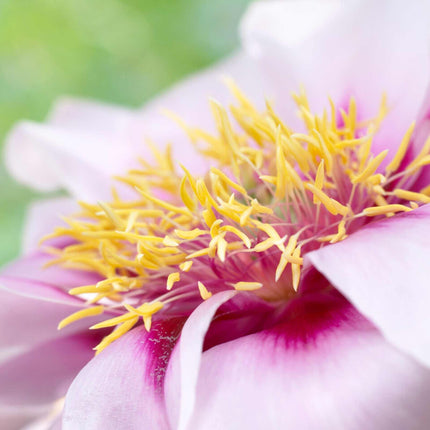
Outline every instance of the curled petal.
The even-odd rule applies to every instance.
[[[139,326],[120,338],[98,355],[85,366],[73,382],[67,394],[63,418],[63,429],[115,429],[122,428],[133,429],[142,428],[163,430],[168,428],[163,397],[163,383],[165,371],[170,354],[183,323],[177,320],[173,320],[153,325],[151,332],[147,333],[143,326]]]
[[[234,291],[225,291],[215,295],[201,304],[191,315],[186,322],[182,331],[180,341],[176,347],[169,364],[165,387],[167,409],[169,421],[172,428],[176,428],[180,430],[186,429],[193,410],[196,398],[196,387],[205,336],[209,327],[213,317],[220,306],[232,298],[237,293]]]
[[[419,209],[378,222],[370,224],[343,241],[323,248],[307,255],[308,260],[367,317],[381,330],[387,340],[402,350],[412,355],[426,365],[430,367],[430,315],[427,307],[430,302],[430,290],[428,286],[428,265],[429,251],[428,238],[430,234],[430,205],[425,205]]]
[[[245,428],[250,430],[287,428],[312,430],[407,429],[423,430],[427,428],[429,418],[430,372],[388,344],[375,328],[342,299],[327,304],[318,299],[314,302],[300,302],[286,313],[287,321],[268,330],[240,338],[214,347],[203,353],[196,393],[196,404],[187,429],[226,430]]]

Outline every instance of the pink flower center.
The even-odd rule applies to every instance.
[[[418,208],[420,204],[430,202],[428,188],[418,193],[409,190],[423,166],[429,163],[430,139],[414,160],[405,166],[405,158],[414,128],[410,127],[388,165],[383,169],[382,164],[389,151],[371,154],[372,141],[387,111],[384,98],[378,115],[374,120],[362,121],[357,117],[355,102],[352,98],[347,111],[337,111],[331,102],[331,111],[320,116],[311,113],[305,94],[294,95],[306,131],[299,133],[292,130],[279,118],[268,103],[265,112],[259,112],[235,86],[231,85],[239,105],[232,108],[232,114],[240,127],[233,126],[226,111],[217,102],[210,102],[218,132],[216,136],[182,124],[200,152],[211,159],[213,167],[202,177],[194,177],[184,166],[182,174],[177,172],[169,147],[164,155],[154,150],[156,162],[153,166],[142,160],[141,170],[134,170],[120,180],[137,190],[136,201],[123,201],[115,191],[112,202],[96,204],[81,203],[82,212],[68,222],[69,228],[58,228],[52,236],[69,235],[76,241],[66,248],[52,250],[58,255],[50,264],[61,264],[69,268],[95,271],[103,278],[98,284],[71,289],[70,294],[84,296],[89,306],[63,320],[60,327],[86,316],[106,313],[112,317],[92,328],[117,327],[95,348],[100,351],[143,319],[146,328],[150,331],[152,316],[187,315],[203,300],[218,292],[230,289],[249,291],[272,303],[284,303],[295,295],[300,286],[304,254],[325,245],[341,241],[368,222]]]

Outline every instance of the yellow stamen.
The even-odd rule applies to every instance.
[[[406,212],[411,210],[412,209],[408,207],[400,204],[389,204],[389,205],[374,207],[370,207],[363,210],[363,213],[367,216],[373,216],[384,215],[399,212]]]
[[[388,175],[392,172],[396,171],[399,167],[405,155],[411,139],[411,137],[415,127],[415,123],[413,123],[409,128],[406,133],[402,140],[398,150],[395,156],[391,162],[390,162],[386,168],[386,171]]]
[[[118,180],[137,191],[134,200],[126,201],[114,190],[111,202],[96,204],[80,202],[81,212],[75,217],[64,218],[66,225],[56,229],[48,238],[68,236],[74,243],[62,249],[46,248],[54,257],[47,265],[60,264],[68,269],[96,271],[103,279],[94,285],[78,286],[69,290],[70,295],[82,295],[87,304],[98,304],[81,310],[61,321],[60,328],[83,317],[114,311],[119,314],[91,328],[117,328],[96,347],[98,352],[142,320],[146,330],[151,329],[153,315],[166,305],[161,316],[173,314],[184,299],[194,303],[199,294],[206,301],[212,294],[203,284],[216,285],[216,292],[231,286],[240,291],[250,291],[264,299],[290,297],[300,286],[304,254],[321,246],[342,241],[360,225],[359,217],[391,216],[430,203],[430,186],[417,193],[405,189],[420,173],[421,167],[430,163],[430,138],[406,170],[399,171],[409,146],[414,127],[408,129],[395,156],[383,172],[381,167],[388,151],[372,154],[372,142],[388,109],[384,96],[377,118],[363,121],[357,117],[357,102],[352,98],[344,111],[337,109],[330,99],[330,110],[317,115],[312,112],[304,90],[293,96],[306,130],[297,134],[277,115],[268,101],[264,111],[260,111],[230,82],[239,103],[230,110],[241,130],[233,126],[228,112],[216,101],[210,101],[216,128],[216,135],[187,125],[181,119],[175,118],[185,130],[200,153],[212,159],[210,168],[201,176],[194,176],[185,167],[177,174],[170,144],[162,153],[150,141],[154,162],[139,160],[141,166]],[[260,273],[267,282],[236,282],[235,276],[245,279]],[[272,289],[279,289],[283,294],[272,294]]]
[[[180,270],[185,271],[183,272],[188,272],[190,270],[193,263],[193,261],[187,261],[185,262],[180,264],[179,266]]]
[[[248,282],[240,281],[242,282],[238,282],[233,285],[236,290],[241,291],[254,291],[259,289],[263,287],[263,284],[259,282]]]
[[[101,306],[96,306],[87,308],[76,312],[65,318],[58,324],[58,330],[59,330],[72,323],[83,318],[100,315],[104,312],[104,306],[100,305]]]
[[[103,339],[94,349],[96,350],[96,355],[98,354],[114,341],[116,340],[129,331],[137,322],[139,317],[135,317],[123,323],[118,327],[110,334]]]
[[[203,300],[205,300],[209,299],[212,295],[212,293],[208,291],[204,284],[202,282],[198,281],[198,288],[201,296]]]
[[[175,282],[178,282],[180,279],[180,273],[176,272],[175,273],[171,273],[168,277],[167,282],[167,290],[171,290]],[[192,263],[191,261],[190,263]]]

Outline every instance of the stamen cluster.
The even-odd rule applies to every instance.
[[[251,291],[274,304],[284,302],[295,294],[300,284],[304,253],[340,241],[369,221],[408,211],[430,201],[428,188],[418,193],[407,190],[423,166],[430,163],[430,138],[420,153],[408,166],[400,170],[414,129],[413,124],[406,133],[390,163],[382,171],[381,166],[388,151],[373,155],[371,151],[372,141],[387,111],[384,97],[378,116],[373,120],[359,121],[355,101],[351,99],[347,111],[337,110],[330,100],[331,110],[319,116],[312,113],[304,92],[294,95],[306,132],[293,132],[277,115],[268,101],[264,112],[259,112],[233,84],[229,83],[239,104],[230,110],[238,125],[233,125],[226,110],[216,101],[210,101],[218,134],[214,136],[197,128],[189,127],[178,120],[202,154],[212,160],[213,167],[203,177],[194,177],[186,167],[176,168],[169,146],[164,154],[153,148],[155,163],[140,160],[142,168],[118,179],[136,190],[136,200],[124,201],[114,189],[112,202],[93,204],[81,202],[82,212],[66,220],[69,227],[58,227],[50,237],[70,236],[74,243],[62,249],[50,249],[57,256],[48,264],[61,264],[70,269],[89,270],[98,273],[102,279],[97,284],[70,289],[69,294],[83,296],[89,306],[61,321],[59,328],[86,316],[109,313],[111,318],[90,328],[117,327],[96,347],[97,353],[136,325],[141,317],[148,331],[154,314],[188,314],[203,300],[220,291],[231,289]]]

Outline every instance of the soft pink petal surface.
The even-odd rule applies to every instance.
[[[0,405],[0,428],[7,430],[21,430],[26,429],[26,425],[31,426],[33,422],[38,419],[45,414],[49,413],[50,407],[45,405],[41,407],[40,406],[36,407],[24,407],[21,405],[18,407],[14,407],[4,406]]]
[[[329,305],[318,299],[313,303],[300,298],[298,303],[286,313],[286,322],[271,329],[222,344],[203,352],[196,393],[196,402],[192,417],[187,429],[224,430],[248,429],[253,430],[301,429],[312,430],[375,430],[386,429],[401,430],[406,429],[423,430],[427,428],[430,417],[430,372],[389,345],[369,323],[342,299]]]
[[[70,130],[65,128],[46,124],[39,124],[28,122],[22,122],[13,129],[7,139],[5,149],[5,161],[10,172],[17,180],[39,191],[52,191],[63,187],[71,194],[78,198],[87,200],[106,199],[110,198],[110,189],[113,183],[110,176],[122,173],[133,165],[135,151],[130,151],[130,146],[125,138],[121,141],[113,140],[106,136],[95,133],[91,134],[79,129]]]
[[[413,120],[417,118],[427,88],[429,72],[430,3],[418,0],[409,1],[397,0],[335,2],[314,0],[294,1],[275,1],[256,2],[251,5],[242,23],[241,30],[244,48],[258,61],[267,78],[277,89],[277,105],[282,108],[292,90],[297,90],[299,84],[304,84],[311,103],[311,107],[317,110],[327,107],[327,96],[331,96],[343,108],[351,95],[357,99],[359,117],[365,118],[376,114],[383,92],[387,94],[390,112],[380,132],[375,139],[375,146],[380,150],[398,146],[401,137]],[[290,109],[289,105],[285,105],[286,110]]]
[[[50,404],[65,395],[70,384],[79,371],[94,355],[93,349],[101,339],[101,333],[86,331],[82,333],[61,337],[44,343],[40,342],[26,352],[5,362],[0,365],[0,404],[9,406],[28,405],[34,406]]]
[[[143,326],[139,326],[120,338],[92,360],[82,370],[72,384],[67,394],[63,418],[63,430],[88,429],[155,429],[160,430],[169,429],[163,398],[163,380],[169,356],[178,336],[182,325],[180,321],[167,321],[162,324],[154,324],[150,333],[146,332]]]
[[[93,272],[78,270],[69,270],[64,268],[59,265],[54,265],[45,268],[44,265],[52,260],[53,256],[41,250],[37,250],[15,260],[1,269],[0,276],[20,279],[43,283],[62,288],[64,290],[79,286],[92,284],[102,280],[100,276]],[[58,239],[52,245],[60,247],[68,240]]]
[[[380,329],[389,342],[418,359],[423,363],[430,367],[430,315],[428,306],[430,302],[429,269],[430,205],[425,205],[419,209],[378,222],[369,225],[343,241],[308,254],[307,259],[367,317]]]
[[[171,88],[167,91],[145,105],[141,111],[142,117],[142,130],[145,136],[150,138],[160,146],[172,142],[175,162],[182,164],[195,173],[204,173],[208,162],[196,149],[183,129],[174,121],[161,112],[166,110],[177,115],[190,127],[196,127],[212,133],[216,133],[215,125],[209,103],[211,98],[227,106],[233,102],[234,98],[227,86],[223,81],[224,77],[233,78],[236,82],[254,102],[260,105],[264,102],[264,95],[270,95],[269,88],[262,78],[252,59],[243,53],[237,53],[207,69],[195,74]]]
[[[22,252],[25,254],[37,250],[40,246],[40,240],[46,235],[52,233],[57,226],[64,226],[67,224],[59,217],[66,216],[79,212],[79,207],[74,199],[65,197],[55,198],[40,200],[31,203],[28,209],[24,226],[24,230],[22,236]]]
[[[91,323],[95,323],[96,318],[78,322],[65,328],[61,331],[57,331],[57,326],[60,321],[83,306],[84,302],[80,299],[69,295],[65,289],[77,286],[86,285],[96,282],[99,278],[90,272],[70,271],[56,267],[42,269],[43,264],[50,259],[46,254],[38,251],[26,257],[21,258],[5,267],[0,274],[0,298],[2,305],[2,312],[0,312],[0,340],[1,350],[0,359],[4,359],[10,355],[30,348],[39,343],[45,342],[51,339],[71,334]]]

